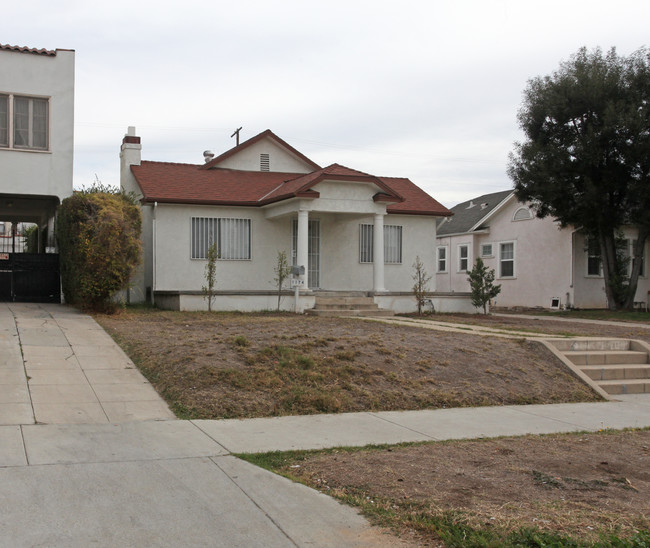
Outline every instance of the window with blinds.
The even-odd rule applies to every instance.
[[[213,243],[217,243],[218,259],[223,260],[251,260],[251,219],[192,217],[191,222],[191,259],[206,259],[208,249]]]
[[[384,264],[402,264],[402,226],[396,225],[384,225]],[[373,248],[373,232],[374,226],[367,224],[360,224],[360,263],[372,263],[374,259]]]

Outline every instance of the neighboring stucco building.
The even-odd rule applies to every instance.
[[[39,251],[55,252],[54,219],[60,201],[72,194],[74,101],[74,51],[61,49],[49,50],[4,45],[0,45],[0,172],[0,221],[5,227],[5,237],[10,233],[9,224],[34,223],[39,226]],[[38,297],[37,293],[43,289],[44,279],[37,274],[26,277],[22,274],[32,264],[40,261],[38,268],[54,264],[53,258],[28,258],[16,253],[3,253],[0,266],[3,271],[0,277],[0,299],[27,300]],[[59,300],[48,289],[41,297],[48,300]]]
[[[471,270],[477,257],[481,257],[487,266],[495,270],[497,284],[501,284],[501,292],[491,305],[498,307],[559,308],[570,306],[578,308],[603,308],[607,305],[601,264],[597,249],[578,228],[560,228],[559,223],[550,218],[538,219],[529,207],[517,200],[512,189],[478,197],[450,209],[455,215],[439,223],[437,231],[436,264],[436,286],[439,291],[469,291],[466,270]],[[646,303],[650,283],[643,263],[635,301]],[[630,250],[635,237],[635,229],[628,227],[623,230]]]
[[[130,127],[121,147],[121,186],[141,197],[143,220],[144,266],[129,295],[130,301],[154,300],[159,306],[178,309],[202,309],[208,307],[202,292],[208,245],[216,241],[220,256],[217,267],[216,309],[257,310],[275,308],[274,273],[278,251],[284,251],[293,264],[306,266],[305,274],[300,276],[299,310],[312,308],[317,292],[355,292],[372,296],[379,306],[397,311],[414,310],[415,304],[412,292],[413,263],[418,255],[431,273],[435,266],[436,221],[451,213],[407,178],[377,177],[336,164],[322,168],[268,130],[218,156],[206,153],[205,163],[197,165],[142,161],[140,139]],[[286,297],[282,307],[293,308],[293,298]]]

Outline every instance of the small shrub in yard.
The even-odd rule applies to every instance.
[[[412,289],[416,302],[418,313],[418,315],[422,315],[422,311],[427,301],[428,287],[428,283],[431,279],[431,276],[427,274],[423,263],[418,255],[413,265],[414,273],[412,277],[415,282]]]
[[[212,243],[208,248],[207,255],[207,262],[205,267],[204,276],[206,281],[206,285],[202,287],[203,294],[208,304],[208,311],[212,312],[212,305],[215,298],[215,292],[214,288],[216,284],[216,263],[219,256],[219,252],[216,243]]]
[[[239,347],[247,347],[250,345],[250,341],[244,336],[239,335],[241,336],[236,336],[233,340],[234,344]]]
[[[484,314],[487,314],[487,304],[501,292],[501,285],[496,285],[493,283],[495,278],[495,271],[486,267],[479,256],[471,272],[468,272],[468,280],[470,284],[471,296],[471,300],[474,307],[482,307]]]
[[[113,309],[111,298],[117,291],[125,289],[141,258],[141,245],[140,241],[141,221],[140,212],[133,198],[121,192],[100,185],[74,194],[63,201],[58,213],[57,238],[60,252],[62,288],[67,303],[100,311],[109,311]]]

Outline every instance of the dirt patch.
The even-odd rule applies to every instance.
[[[492,531],[499,540],[495,546],[505,542],[507,535],[522,528],[532,528],[572,537],[590,544],[605,535],[628,537],[650,529],[650,430],[635,431],[524,437],[488,440],[433,443],[373,450],[336,450],[285,458],[278,470],[323,491],[360,506],[379,523],[389,523],[410,537],[414,534],[420,535],[422,544],[438,545],[441,535],[455,524],[478,531]]]
[[[469,334],[436,332],[415,327],[392,325],[349,319],[273,314],[195,313],[138,310],[96,318],[127,351],[156,388],[181,416],[196,418],[227,418],[376,410],[404,410],[464,406],[593,401],[600,398],[577,379],[539,343],[484,337]]]

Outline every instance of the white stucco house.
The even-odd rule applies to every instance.
[[[467,291],[469,287],[466,271],[471,269],[477,257],[481,257],[487,266],[495,270],[497,284],[501,284],[501,291],[491,306],[507,308],[540,308],[555,309],[569,306],[579,308],[605,308],[607,304],[598,246],[588,240],[579,228],[560,228],[559,223],[550,218],[538,219],[528,205],[518,201],[511,189],[500,192],[480,196],[451,208],[454,215],[443,220],[438,224],[436,244],[436,286],[439,291]],[[643,263],[635,300],[639,303],[647,303],[650,281]],[[630,254],[637,230],[631,227],[625,227],[624,232]]]
[[[4,227],[3,241],[4,249],[0,256],[0,300],[60,300],[58,269],[58,257],[55,252],[54,221],[57,208],[61,201],[72,194],[74,105],[74,51],[63,49],[50,50],[4,45],[0,46],[0,222]],[[34,223],[38,225],[40,253],[27,255],[15,252],[15,234],[18,223]]]
[[[322,168],[272,132],[265,131],[218,156],[206,152],[203,164],[188,164],[142,161],[140,139],[130,127],[121,146],[121,186],[125,191],[135,192],[142,202],[144,265],[129,294],[130,302],[152,300],[160,307],[187,310],[206,309],[207,303],[202,292],[208,245],[216,241],[220,256],[217,265],[216,309],[256,310],[276,308],[274,273],[278,252],[284,251],[292,264],[305,266],[304,275],[300,275],[299,312],[313,307],[316,297],[343,292],[371,297],[378,306],[395,311],[414,311],[412,265],[418,255],[431,273],[435,267],[436,221],[452,213],[407,178],[378,177],[336,164]],[[294,309],[293,294],[288,292],[281,307]]]

